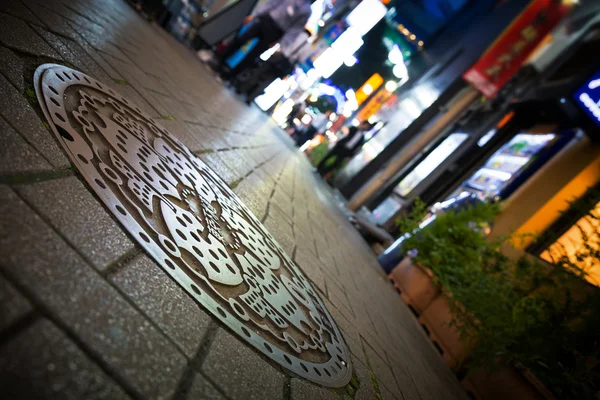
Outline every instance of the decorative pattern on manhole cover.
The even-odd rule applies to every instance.
[[[335,323],[311,284],[257,219],[221,179],[176,138],[128,100],[96,80],[77,71],[56,64],[45,64],[36,69],[35,78],[37,98],[52,129],[74,164],[106,206],[129,232],[188,293],[242,338],[272,359],[301,376],[323,385],[337,387],[345,385],[351,377],[349,352]]]

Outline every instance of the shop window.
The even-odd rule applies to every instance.
[[[544,251],[539,256],[546,261],[552,262],[564,256],[568,257],[571,262],[576,265],[587,273],[586,279],[593,285],[600,286],[600,268],[597,257],[577,257],[581,252],[600,251],[600,201],[595,206],[588,214],[581,218]]]

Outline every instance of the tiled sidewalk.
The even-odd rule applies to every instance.
[[[264,114],[241,103],[214,81],[194,56],[160,29],[147,23],[122,1],[14,0],[0,2],[0,252],[0,384],[3,399],[51,398],[98,399],[142,398],[213,399],[336,399],[452,399],[465,397],[458,383],[383,276],[371,251],[334,205],[329,194],[314,177],[308,164]],[[286,371],[239,340],[206,313],[133,242],[81,180],[51,134],[35,98],[32,81],[34,68],[45,62],[64,64],[93,76],[135,102],[181,140],[231,186],[311,279],[342,331],[352,353],[355,377],[348,387],[335,391],[318,387]]]

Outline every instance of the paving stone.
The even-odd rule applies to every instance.
[[[31,144],[38,150],[40,154],[56,168],[61,168],[65,169],[70,167],[69,162],[60,149],[49,131],[45,129],[40,119],[24,97],[2,76],[0,76],[0,113],[6,120],[11,125]]]
[[[419,400],[421,396],[412,378],[410,373],[403,368],[406,368],[399,363],[393,363],[392,369],[399,389],[401,393],[401,397],[397,396],[406,400]],[[413,364],[416,375],[423,374],[425,370],[422,370],[418,364]],[[432,382],[422,382],[425,384],[422,388],[426,391],[427,386],[429,386]],[[429,397],[432,399],[436,398],[435,397]]]
[[[125,294],[131,298],[136,305],[158,325],[160,329],[175,341],[183,350],[186,355],[191,358],[196,354],[199,344],[202,339],[211,320],[208,314],[201,310],[197,303],[181,288],[151,259],[146,254],[141,254],[110,278]]]
[[[5,120],[0,117],[0,175],[17,175],[27,173],[37,173],[51,170],[52,168],[44,158],[7,124]]]
[[[116,400],[130,398],[116,383],[105,374],[69,339],[54,325],[50,321],[43,319],[36,322],[0,348],[0,387],[2,387],[2,396],[7,399],[112,399]]]
[[[0,11],[14,16],[29,22],[36,24],[41,24],[40,20],[28,10],[22,2],[18,0],[12,0],[8,1],[4,1],[0,2]]]
[[[322,293],[327,293],[327,287],[326,289],[325,279],[322,272],[322,268],[320,263],[316,257],[309,251],[301,247],[297,247],[295,256],[294,260],[304,273],[317,287]]]
[[[26,0],[26,5],[37,18],[42,21],[45,26],[50,30],[61,35],[69,37],[75,37],[75,33],[68,20],[45,6],[37,0]]]
[[[24,297],[15,289],[13,285],[0,276],[0,331],[2,331],[22,317],[32,309],[31,305],[28,300]]]
[[[273,236],[281,247],[288,255],[292,255],[295,245],[292,229],[288,224],[284,223],[278,218],[271,214],[271,210],[269,210],[269,214],[266,219],[263,223],[267,229],[269,233]]]
[[[379,387],[380,393],[382,400],[403,400],[403,398],[401,394],[397,392],[390,391],[387,387],[380,385]]]
[[[167,398],[174,392],[186,361],[185,357],[141,315],[121,297],[119,293],[103,279],[24,203],[8,187],[0,187],[0,243],[0,248],[4,250],[2,268],[29,292],[33,293],[50,314],[55,316],[117,375],[130,384],[140,397]]]
[[[399,389],[398,388],[395,378],[390,367],[384,359],[379,356],[372,348],[372,345],[364,341],[364,350],[366,354],[369,366],[377,378],[377,379],[381,386],[382,384],[389,390],[394,393],[397,393]]]
[[[240,150],[234,150],[230,151],[220,152],[219,155],[227,167],[236,173],[238,177],[243,177],[251,171],[253,166],[249,165],[243,156]]]
[[[376,392],[374,387],[368,367],[360,361],[355,357],[352,358],[352,363],[354,374],[359,382],[359,386],[354,397],[355,400],[371,400],[377,398]]]
[[[40,37],[23,21],[17,18],[4,14],[0,14],[0,42],[6,46],[27,53],[35,55],[41,55],[59,60],[60,56]]]
[[[132,249],[134,245],[104,208],[92,195],[90,191],[75,177],[62,178],[29,185],[18,186],[18,192],[63,235],[98,269],[102,270]]]
[[[245,344],[240,341],[224,330],[219,330],[202,365],[202,371],[230,397],[234,399],[276,399],[281,397],[283,393],[284,375],[270,365]]]
[[[340,396],[335,393],[331,390],[323,387],[318,386],[303,379],[293,378],[290,382],[290,390],[291,400],[319,400],[340,399]]]
[[[269,186],[266,181],[261,181],[254,173],[243,179],[234,189],[234,192],[239,196],[242,201],[252,212],[260,220],[265,214],[268,202],[268,194],[265,193],[270,191]]]
[[[0,64],[0,72],[17,88],[19,92],[24,92],[23,66],[23,62],[18,56],[8,49],[0,46],[0,60],[3,60]]]
[[[197,373],[193,379],[193,381],[189,391],[185,399],[192,400],[200,400],[204,399],[211,400],[227,400],[227,398],[223,395],[205,378],[201,374]]]
[[[222,180],[229,184],[235,181],[240,178],[239,176],[230,169],[227,166],[219,156],[217,153],[213,152],[214,153],[207,153],[199,154],[198,157],[204,161]]]

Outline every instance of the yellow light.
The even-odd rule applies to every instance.
[[[423,46],[424,42],[423,41],[419,41],[418,44],[419,46]]]
[[[373,87],[369,84],[365,84],[362,89],[363,92],[367,95],[369,95],[373,93]]]
[[[412,34],[409,36],[410,40],[415,40],[416,38],[417,37],[413,34]]]
[[[307,114],[306,114],[301,118],[301,122],[306,125],[308,125],[312,120],[312,118]]]
[[[407,35],[411,32],[407,31],[409,30],[405,28],[403,30],[402,28],[402,33],[405,35]]]
[[[309,98],[309,101],[312,102],[316,102],[318,99],[318,95],[317,93],[313,93]]]

